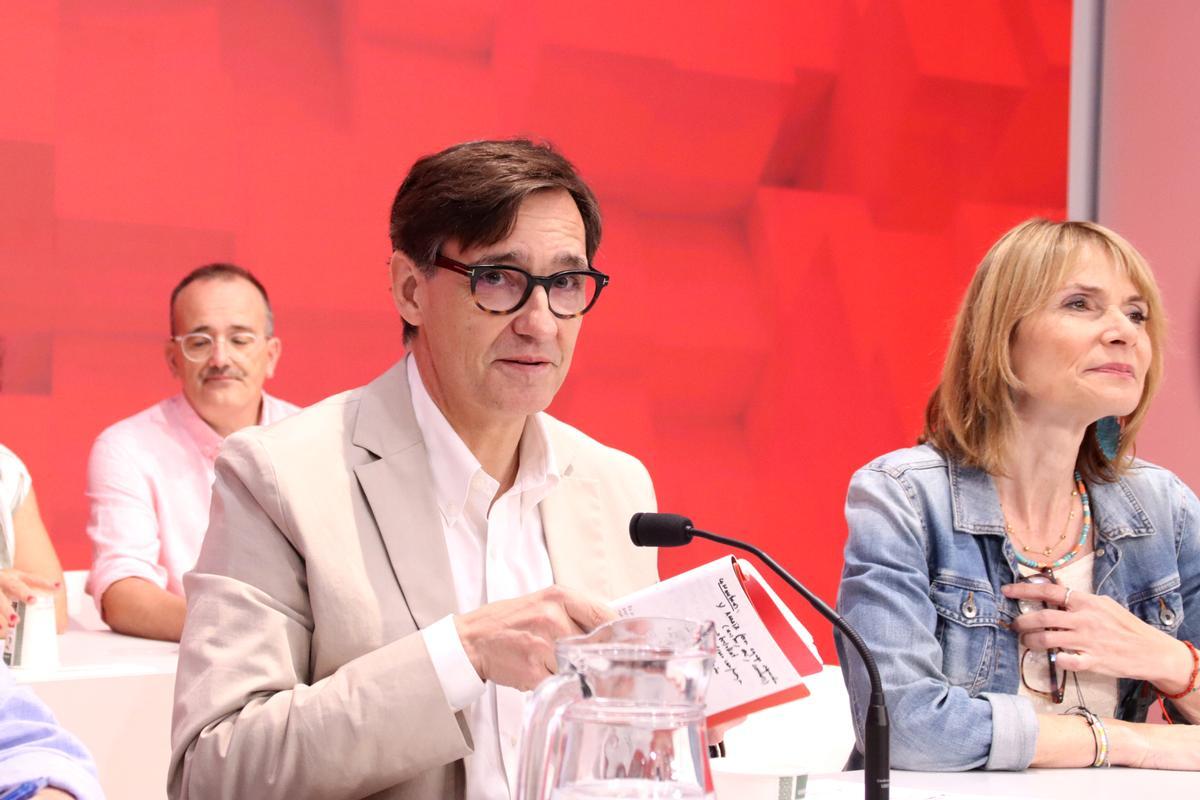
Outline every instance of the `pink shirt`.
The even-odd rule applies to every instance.
[[[87,531],[93,543],[94,557],[87,588],[99,607],[104,591],[116,581],[130,577],[141,578],[182,597],[182,575],[193,568],[207,527],[215,463],[223,438],[198,415],[182,395],[176,395],[109,427],[97,437],[89,457],[87,489],[90,511]],[[298,407],[264,394],[261,424],[269,425],[296,412]]]

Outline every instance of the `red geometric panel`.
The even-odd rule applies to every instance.
[[[169,333],[169,296],[174,286],[188,270],[203,263],[230,260],[233,255],[234,236],[228,232],[183,227],[157,226],[60,218],[56,232],[57,289],[41,298],[52,306],[47,310],[65,330],[104,332],[125,331],[161,335],[164,339]]]
[[[0,4],[0,340],[0,439],[29,463],[55,543],[67,567],[88,566],[83,489],[86,451],[101,428],[177,390],[162,361],[169,290],[189,268],[230,258],[256,271],[270,290],[285,351],[271,392],[304,404],[367,381],[400,356],[400,328],[387,287],[387,215],[392,196],[413,159],[460,140],[523,134],[554,141],[598,192],[606,224],[597,263],[614,281],[583,325],[571,373],[552,412],[648,464],[663,508],[691,514],[699,525],[753,538],[832,600],[840,571],[845,487],[852,470],[877,454],[913,443],[938,374],[953,311],[975,265],[999,233],[1031,214],[1064,214],[1071,29],[1069,0],[999,0],[938,4],[909,0],[767,0],[755,4],[610,2],[450,0],[281,3],[264,0],[106,2]],[[714,557],[720,550],[701,545],[662,554],[664,575]],[[831,658],[826,628],[798,608]]]
[[[0,336],[4,331],[44,329],[45,319],[30,299],[49,296],[56,289],[53,280],[54,232],[55,149],[52,145],[32,142],[0,140],[0,176],[3,176],[0,193],[0,311]]]
[[[0,3],[0,74],[6,77],[0,81],[0,139],[51,142],[55,139],[56,89],[56,65],[59,54],[59,24],[57,4],[37,2]]]
[[[752,195],[783,115],[788,93],[784,85],[718,74],[685,71],[662,60],[554,47],[543,52],[539,77],[525,112],[530,128],[551,139],[585,167],[599,191],[651,213],[729,214],[744,208]]]
[[[222,69],[217,10],[205,3],[98,4],[87,2],[64,2],[58,48],[57,123],[57,211],[62,217],[205,228],[225,227],[238,217],[238,196],[230,191],[240,163],[232,139],[241,122],[227,105],[228,82]]]
[[[0,336],[0,393],[31,395],[50,395],[52,388],[52,379],[54,347],[54,336],[49,333],[34,333],[30,334],[10,333]]]

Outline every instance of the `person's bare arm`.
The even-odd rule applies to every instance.
[[[139,637],[179,642],[183,628],[187,601],[139,577],[130,577],[116,581],[105,590],[102,600],[103,620],[116,632]]]
[[[40,514],[34,490],[30,489],[25,499],[13,513],[14,533],[14,569],[41,577],[58,586],[54,589],[57,629],[59,633],[65,632],[68,622],[67,600],[61,565]]]
[[[1169,726],[1104,719],[1103,724],[1107,734],[1109,749],[1108,759],[1111,765],[1151,769],[1200,770],[1200,727],[1185,725]],[[1084,717],[1072,715],[1038,715],[1039,729],[1035,755],[1030,767],[1050,767],[1073,768],[1092,766],[1096,757],[1096,740]]]

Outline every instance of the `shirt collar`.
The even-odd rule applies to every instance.
[[[174,422],[197,447],[208,460],[215,461],[220,450],[223,439],[194,409],[182,393],[168,399],[168,405],[174,418]],[[261,397],[259,420],[257,424],[270,425],[287,415],[281,413],[282,409],[278,403],[264,392]]]
[[[223,439],[208,423],[203,420],[187,400],[183,394],[174,396],[168,401],[174,420],[175,425],[182,430],[189,440],[193,442],[203,455],[210,461],[215,461],[220,449]]]
[[[478,473],[483,473],[481,464],[455,431],[432,399],[424,385],[415,361],[410,354],[406,359],[406,369],[416,423],[424,440],[438,506],[446,522],[452,525],[462,513],[470,491],[472,481]],[[528,417],[520,440],[518,473],[512,491],[521,493],[523,513],[540,502],[560,480],[559,468],[540,413]]]
[[[1005,535],[1005,521],[993,480],[989,474],[978,468],[965,466],[953,459],[948,459],[948,469],[955,529],[966,533]],[[1087,486],[1094,525],[1100,537],[1114,539],[1152,534],[1154,529],[1128,481],[1119,478],[1116,482],[1091,484]]]

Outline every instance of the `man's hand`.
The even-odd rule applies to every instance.
[[[49,787],[39,791],[34,797],[34,800],[75,800],[75,796],[59,789]]]
[[[724,741],[725,734],[731,729],[739,726],[745,722],[748,717],[742,716],[707,728],[708,742],[711,745],[716,745]]]
[[[456,629],[468,657],[481,679],[527,691],[556,671],[554,644],[559,639],[587,632],[617,616],[606,605],[580,592],[555,585],[543,590],[517,598],[495,602],[454,618]]]

